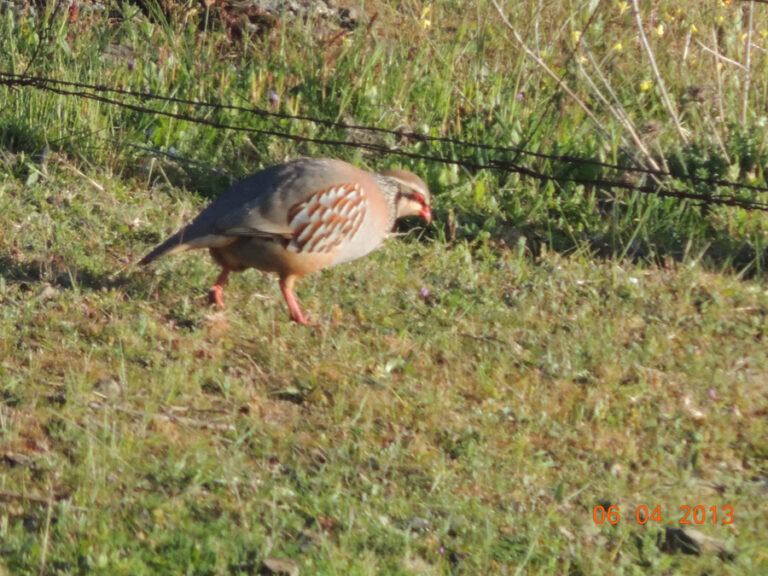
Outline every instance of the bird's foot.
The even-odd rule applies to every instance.
[[[216,284],[210,289],[209,294],[209,303],[212,305],[218,305],[222,309],[226,309],[226,306],[223,300],[223,288],[220,284]]]
[[[317,323],[309,321],[306,315],[299,309],[296,315],[292,309],[291,311],[290,316],[290,320],[304,326],[317,327],[318,325]]]

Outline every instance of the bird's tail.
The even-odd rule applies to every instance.
[[[158,258],[167,254],[173,254],[185,251],[193,247],[183,241],[183,237],[181,233],[176,233],[163,242],[142,258],[138,263],[140,265],[146,265]]]

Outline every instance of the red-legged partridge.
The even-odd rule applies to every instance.
[[[263,170],[237,183],[216,199],[189,224],[158,246],[141,260],[139,264],[146,264],[165,254],[171,254],[197,248],[207,248],[222,270],[210,292],[211,302],[223,307],[223,288],[230,272],[253,268],[279,274],[279,284],[288,306],[291,319],[301,324],[309,324],[293,292],[296,279],[322,268],[360,258],[380,246],[393,229],[396,219],[411,215],[419,215],[427,222],[431,222],[430,193],[424,181],[406,170],[392,170],[377,174],[367,172],[339,160],[319,158],[295,160]]]

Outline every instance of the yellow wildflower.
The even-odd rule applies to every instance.
[[[420,18],[422,28],[426,30],[431,26],[431,20],[427,18],[431,11],[432,7],[431,5],[428,5],[423,8]]]

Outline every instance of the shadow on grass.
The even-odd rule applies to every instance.
[[[76,289],[83,293],[103,293],[113,290],[118,291],[121,296],[137,301],[146,301],[150,299],[152,281],[132,264],[114,273],[101,273],[85,268],[60,265],[55,257],[49,261],[39,261],[22,262],[8,254],[0,254],[0,277],[8,284],[15,284],[24,299],[47,299],[46,290],[52,288],[62,291]],[[178,306],[178,302],[171,300],[159,307],[163,316],[180,330],[192,332],[202,328],[204,324],[199,311],[207,307],[207,292],[201,291],[198,297],[201,306],[187,309]]]
[[[5,279],[6,283],[18,284],[22,291],[33,289],[29,284],[48,284],[55,287],[67,290],[75,288],[92,292],[114,289],[118,289],[130,295],[142,297],[146,295],[147,287],[146,280],[136,273],[132,265],[115,273],[101,273],[85,268],[79,268],[64,264],[56,257],[46,261],[38,260],[23,262],[11,254],[0,254],[0,275]]]
[[[650,234],[643,238],[631,238],[628,232],[611,234],[593,227],[585,227],[576,235],[569,232],[565,226],[542,220],[497,221],[496,225],[482,232],[488,216],[475,212],[466,212],[457,214],[460,224],[454,227],[449,223],[448,212],[439,208],[434,210],[434,222],[424,229],[414,230],[413,222],[399,223],[396,230],[414,241],[431,242],[444,242],[449,250],[457,242],[467,242],[478,247],[488,246],[497,250],[520,250],[529,258],[536,262],[544,251],[552,251],[565,256],[586,252],[599,260],[625,260],[636,264],[664,266],[674,263],[680,264],[694,259],[709,272],[737,274],[744,278],[760,277],[768,268],[768,251],[742,238],[735,237],[726,230],[704,223],[694,236],[678,233],[673,229]]]
[[[723,272],[737,274],[745,278],[753,278],[763,273],[768,262],[768,253],[757,249],[753,244],[733,237],[725,232],[710,229],[704,236],[692,241],[686,238],[671,240],[667,238],[656,239],[652,238],[645,241],[612,241],[608,238],[592,237],[588,242],[591,254],[595,257],[607,260],[624,258],[634,263],[664,266],[671,262],[680,264],[694,259],[709,272]]]

